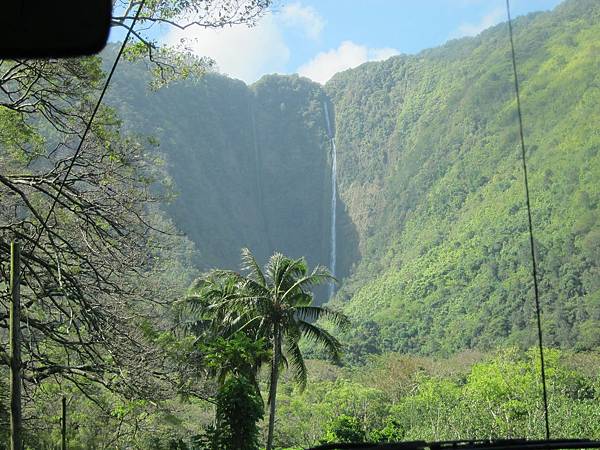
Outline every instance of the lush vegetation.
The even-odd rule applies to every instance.
[[[125,125],[156,136],[177,195],[169,210],[178,226],[196,243],[200,255],[194,260],[203,267],[236,267],[239,247],[251,247],[261,262],[276,249],[294,257],[305,256],[311,264],[327,264],[330,245],[329,154],[322,103],[327,101],[335,112],[336,139],[339,152],[338,277],[344,279],[337,301],[358,324],[348,336],[354,361],[371,352],[396,351],[444,356],[465,348],[488,350],[506,342],[526,348],[534,343],[531,270],[511,64],[506,24],[498,25],[474,38],[460,39],[414,56],[400,56],[340,73],[323,87],[299,77],[268,76],[251,86],[216,75],[179,83],[153,95],[144,89],[143,67],[130,65],[116,82],[112,101],[123,115]],[[597,132],[598,64],[596,60],[599,6],[593,0],[570,0],[551,11],[516,19],[515,38],[522,96],[545,331],[549,345],[582,350],[597,348],[599,319],[598,192],[599,157]]]
[[[290,384],[283,384],[279,410],[286,419],[277,429],[276,442],[283,447],[300,448],[326,442],[370,441],[387,442],[406,440],[443,440],[504,438],[528,436],[542,438],[544,434],[538,356],[535,349],[525,352],[513,348],[486,355],[473,352],[464,352],[448,359],[408,356],[394,353],[370,358],[363,367],[342,368],[319,361],[307,361],[311,372],[310,387],[301,394]],[[600,358],[598,354],[577,354],[547,349],[551,432],[553,437],[600,437],[600,385],[599,370]]]
[[[25,440],[29,449],[51,449],[59,443],[60,398],[68,398],[68,448],[221,449],[296,448],[331,442],[543,436],[543,427],[528,240],[511,65],[505,24],[414,56],[400,56],[337,74],[325,87],[296,76],[268,76],[251,86],[209,72],[210,61],[166,50],[154,53],[150,71],[140,60],[153,46],[143,39],[129,48],[110,93],[71,172],[68,168],[115,48],[108,48],[102,57],[60,61],[0,61],[0,196],[0,449],[7,438],[8,248],[15,237],[24,242],[23,331]],[[600,438],[600,135],[597,130],[600,119],[600,4],[595,0],[568,0],[553,11],[519,18],[515,24],[544,325],[552,436]],[[330,246],[330,152],[322,103],[334,110],[338,158],[338,296],[324,307],[324,297]],[[149,2],[146,12],[157,21],[173,19],[198,1]],[[270,1],[250,0],[247,20],[253,20]],[[205,20],[238,21],[217,8]],[[58,193],[60,197],[45,226],[44,219]],[[242,271],[235,271],[243,246],[243,264]],[[117,25],[125,27],[131,7]]]
[[[527,349],[535,341],[531,268],[514,92],[506,24],[500,24],[473,38],[460,39],[414,56],[397,57],[381,63],[371,63],[337,75],[325,86],[336,108],[340,193],[357,228],[362,259],[351,278],[344,283],[338,299],[357,325],[349,336],[354,359],[371,352],[392,351],[439,355],[447,355],[466,348],[492,349],[507,342]],[[529,168],[536,250],[538,256],[544,329],[547,345],[582,350],[596,349],[600,343],[600,269],[598,208],[600,204],[600,141],[597,133],[600,69],[596,55],[600,41],[600,3],[593,1],[567,1],[551,12],[528,15],[515,21],[515,43],[520,77]]]

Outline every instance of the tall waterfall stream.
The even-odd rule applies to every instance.
[[[327,103],[323,102],[327,128],[327,132],[331,143],[332,160],[331,165],[331,223],[330,236],[331,240],[330,251],[330,260],[329,267],[332,274],[334,277],[336,274],[336,221],[337,197],[337,153],[334,134],[332,132]],[[335,291],[335,283],[331,282],[329,286],[329,299],[333,298]]]

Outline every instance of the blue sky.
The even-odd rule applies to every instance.
[[[277,0],[273,10],[262,18],[255,28],[240,26],[217,30],[189,29],[184,32],[172,31],[165,34],[161,40],[174,44],[185,38],[188,47],[198,54],[214,58],[221,72],[250,83],[267,73],[298,73],[323,83],[335,73],[371,60],[385,59],[397,53],[415,53],[423,49],[440,45],[450,39],[477,34],[486,28],[506,20],[505,0]],[[511,0],[513,16],[554,8],[561,0]]]

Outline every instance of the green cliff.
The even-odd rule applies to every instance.
[[[535,336],[530,254],[513,80],[507,24],[499,24],[476,37],[452,41],[442,47],[363,66],[337,75],[325,87],[336,108],[340,192],[358,232],[362,261],[339,295],[345,311],[361,324],[350,335],[353,354],[387,350],[445,355],[463,348],[492,348],[503,342],[532,346]],[[513,26],[521,87],[539,276],[546,344],[583,349],[597,348],[600,342],[600,225],[597,214],[600,203],[600,58],[600,2],[571,0],[551,11],[518,18]]]

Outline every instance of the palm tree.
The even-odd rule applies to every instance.
[[[243,274],[230,271],[214,271],[202,277],[196,285],[202,288],[197,291],[197,298],[205,302],[205,308],[219,332],[227,334],[240,330],[257,339],[265,338],[271,349],[268,404],[269,408],[269,424],[266,450],[272,449],[276,399],[278,379],[282,369],[288,366],[293,372],[293,377],[302,389],[307,385],[307,371],[302,353],[299,346],[300,339],[304,337],[324,347],[336,360],[340,357],[341,343],[326,330],[315,324],[320,319],[326,319],[338,326],[346,326],[347,316],[326,307],[312,306],[313,296],[311,289],[332,279],[330,272],[320,265],[309,272],[305,259],[291,259],[279,253],[272,254],[263,271],[249,249],[242,249]]]
[[[183,299],[183,308],[179,309],[180,317],[179,322],[185,330],[195,336],[194,347],[202,353],[202,367],[207,376],[216,380],[221,388],[230,375],[243,376],[253,383],[257,391],[260,392],[257,376],[260,366],[271,361],[268,345],[265,338],[256,339],[255,335],[251,336],[240,330],[240,323],[243,316],[236,311],[225,307],[231,300],[240,294],[240,275],[234,272],[222,270],[212,270],[201,275],[193,284],[191,294]]]

